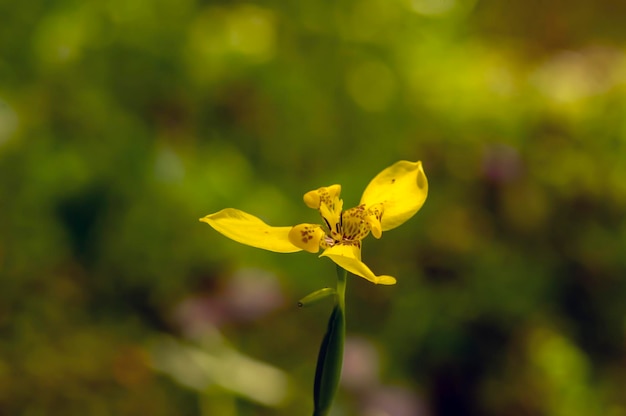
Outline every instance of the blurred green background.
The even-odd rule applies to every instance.
[[[278,226],[318,221],[317,213],[303,205],[302,194],[319,186],[341,183],[346,207],[353,206],[374,174],[398,160],[423,160],[431,192],[422,210],[405,225],[365,244],[363,257],[375,272],[397,276],[397,286],[379,287],[353,276],[348,282],[346,363],[334,416],[499,415],[626,415],[626,255],[626,30],[624,1],[360,0],[281,2],[239,2],[187,0],[1,1],[0,6],[0,415],[309,415],[316,356],[331,305],[297,309],[296,300],[317,289],[334,284],[334,264],[307,253],[283,255],[249,248],[227,240],[197,219],[225,207],[237,207]]]

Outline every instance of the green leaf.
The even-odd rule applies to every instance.
[[[313,305],[324,299],[328,298],[330,295],[335,296],[337,293],[335,289],[329,288],[324,288],[311,293],[303,298],[298,302],[298,307],[305,307]]]

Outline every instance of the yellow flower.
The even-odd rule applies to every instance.
[[[200,219],[227,237],[240,243],[275,252],[287,253],[305,250],[316,254],[321,247],[323,251],[320,257],[328,257],[338,265],[348,271],[377,284],[395,284],[396,278],[385,275],[376,276],[361,260],[361,241],[371,232],[375,238],[380,238],[383,232],[397,227],[413,216],[421,207],[425,201],[428,191],[428,185],[421,162],[399,161],[379,173],[367,186],[358,206],[343,211],[343,201],[339,198],[341,185],[333,185],[308,192],[304,196],[305,205],[318,210],[323,220],[323,224],[301,224],[291,227],[273,227],[266,224],[261,219],[239,210],[228,208]]]

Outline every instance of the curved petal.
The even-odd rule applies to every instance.
[[[332,209],[334,209],[333,203],[339,196],[341,192],[341,186],[337,184],[326,187],[321,187],[315,190],[307,192],[304,196],[303,199],[306,205],[311,208],[315,209],[319,209],[322,204],[323,203],[327,205]]]
[[[360,247],[351,245],[338,244],[325,250],[319,257],[328,257],[339,266],[356,275],[364,278],[373,283],[377,284],[392,285],[396,283],[396,279],[391,276],[384,275],[376,276],[360,259]]]
[[[381,172],[368,184],[361,198],[361,203],[369,207],[378,203],[382,203],[384,207],[381,223],[383,232],[395,228],[411,218],[422,206],[426,199],[428,191],[428,182],[420,162],[399,161]]]
[[[382,235],[382,225],[381,221],[384,211],[384,205],[381,203],[370,206],[367,210],[366,222],[369,224],[372,235],[376,238],[380,239]]]
[[[288,234],[292,227],[273,227],[266,224],[261,219],[237,209],[227,208],[213,214],[207,215],[199,220],[206,223],[225,236],[237,242],[258,248],[276,252],[285,253],[296,252],[302,249],[295,246],[289,241]]]
[[[316,224],[300,224],[291,228],[288,234],[288,237],[291,243],[295,246],[312,253],[317,253],[320,248],[320,241],[325,235],[324,231]]]

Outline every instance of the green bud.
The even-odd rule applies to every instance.
[[[345,333],[345,317],[344,312],[338,303],[334,308],[328,323],[328,327],[319,352],[315,377],[314,388],[314,409],[313,416],[326,416],[329,412],[334,398],[338,388],[341,375]]]

